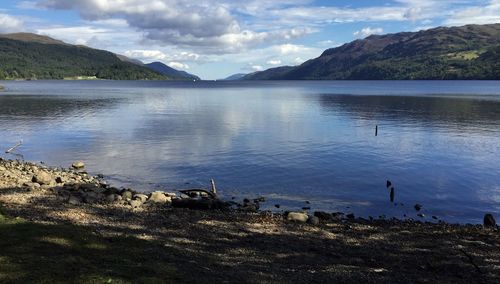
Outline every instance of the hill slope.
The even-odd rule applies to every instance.
[[[20,34],[0,35],[0,79],[58,79],[78,77],[94,77],[102,79],[129,80],[164,79],[171,79],[167,76],[163,75],[141,66],[120,60],[116,55],[108,51],[98,50],[82,46],[70,45],[60,41],[51,38],[33,34],[20,33]]]
[[[339,47],[327,50],[319,57],[292,68],[272,69],[248,75],[244,79],[252,80],[261,79],[285,79],[292,80],[315,79],[349,79],[353,80],[364,79],[391,79],[395,80],[412,79],[500,79],[500,23],[491,25],[470,25],[461,27],[443,28],[442,27],[418,32],[381,35],[373,35],[361,40],[357,40]]]
[[[220,80],[224,81],[229,81],[240,80],[244,77],[248,75],[247,73],[236,73],[238,74],[234,74],[227,77],[223,79]]]
[[[184,71],[177,70],[171,67],[160,62],[152,62],[154,63],[145,64],[144,66],[153,70],[159,73],[170,77],[175,79],[190,80],[194,80],[198,81],[201,79],[197,76]]]

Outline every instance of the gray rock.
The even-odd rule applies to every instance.
[[[258,204],[252,203],[247,203],[243,205],[240,209],[240,210],[248,212],[257,212],[259,208]]]
[[[310,224],[314,225],[318,225],[320,223],[320,219],[318,217],[314,216],[310,216],[307,221]]]
[[[148,200],[148,196],[144,194],[135,194],[133,197],[134,200],[139,200],[143,203],[147,201]]]
[[[496,226],[496,222],[492,214],[485,214],[483,221],[484,228],[485,227],[494,227]]]
[[[81,200],[78,198],[74,196],[70,196],[68,200],[68,203],[72,205],[79,205],[81,204]]]
[[[85,164],[81,161],[76,161],[78,162],[74,162],[72,165],[72,168],[79,170],[79,169],[83,169],[85,166]]]
[[[300,212],[289,212],[287,216],[287,220],[290,221],[303,223],[307,222],[307,221],[309,218],[307,214]]]
[[[171,203],[171,197],[167,197],[163,192],[159,191],[158,191],[150,194],[149,199],[150,202],[157,203],[165,204],[166,203]]]
[[[107,195],[105,199],[108,203],[112,203],[118,201],[118,198],[122,199],[121,198],[121,196],[117,194],[110,194],[108,195]]]
[[[142,204],[141,200],[131,200],[130,199],[129,204],[132,208],[136,208],[140,207],[143,203]]]
[[[130,191],[126,190],[121,193],[122,198],[126,200],[127,199],[132,199],[133,195],[134,194]]]
[[[50,184],[53,180],[53,177],[48,173],[41,171],[39,172],[33,176],[32,181],[37,183],[41,185],[46,184],[46,185]]]
[[[333,218],[332,214],[326,212],[320,211],[316,211],[314,212],[314,216],[315,216],[322,220],[328,221],[333,219]]]

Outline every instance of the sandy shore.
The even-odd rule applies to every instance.
[[[484,228],[480,225],[465,225],[437,224],[392,220],[370,220],[327,217],[320,218],[319,224],[292,222],[282,215],[269,212],[246,212],[239,210],[194,210],[171,207],[173,195],[165,194],[155,203],[149,195],[144,202],[132,192],[129,200],[122,196],[123,192],[109,187],[103,180],[83,173],[65,169],[51,169],[38,165],[14,161],[0,160],[0,209],[10,219],[18,217],[38,226],[71,226],[81,229],[98,238],[112,242],[120,237],[131,238],[133,242],[152,249],[141,249],[147,259],[153,259],[158,268],[168,265],[176,275],[175,282],[206,283],[321,283],[344,282],[382,282],[497,283],[500,278],[500,233],[498,228]],[[95,270],[118,283],[134,283],[143,278],[120,274],[112,269]],[[0,262],[9,261],[20,270],[43,270],[43,266],[32,267],[14,262],[11,254],[3,253],[8,248],[3,246],[0,250]],[[88,269],[72,271],[70,282],[92,282],[85,277]],[[153,269],[147,272],[151,277],[139,282],[162,282],[162,271]],[[0,282],[16,282],[16,278],[0,265]],[[0,227],[0,238],[8,238],[5,227]],[[87,260],[83,257],[76,262],[79,266],[85,266]],[[38,282],[55,280],[44,275]],[[130,257],[124,251],[123,258]],[[134,199],[141,203],[133,204]]]

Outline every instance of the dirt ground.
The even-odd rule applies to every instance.
[[[500,283],[500,233],[498,228],[487,229],[479,225],[463,225],[437,224],[392,220],[321,220],[320,224],[294,223],[285,220],[282,215],[269,212],[248,213],[235,211],[204,211],[172,208],[165,205],[150,205],[134,209],[123,204],[70,204],[53,188],[34,190],[19,183],[19,179],[3,176],[0,171],[0,209],[6,217],[0,218],[0,282],[60,282],[159,283],[163,282],[216,283],[349,283],[353,282],[400,283]]]

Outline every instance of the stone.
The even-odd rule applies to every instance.
[[[68,203],[72,205],[80,205],[81,203],[80,199],[74,196],[70,196],[68,200]]]
[[[148,200],[148,196],[144,194],[135,194],[133,197],[134,200],[139,200],[143,203],[147,201]]]
[[[353,220],[351,219],[355,219],[355,215],[352,213],[346,215],[347,218]]]
[[[131,200],[130,199],[129,204],[132,208],[136,208],[140,207],[143,203],[142,204],[141,200]]]
[[[152,192],[149,197],[149,201],[155,203],[162,203],[160,204],[170,203],[171,201],[171,197],[167,197],[164,193],[160,191],[155,191],[157,192]]]
[[[121,199],[121,196],[117,194],[107,194],[105,198],[106,202],[111,203],[118,201],[119,196]]]
[[[37,183],[41,185],[46,184],[46,185],[50,184],[53,180],[53,177],[48,173],[41,171],[39,172],[33,176],[32,181]]]
[[[420,204],[415,204],[414,208],[415,208],[416,211],[420,211],[423,206]]]
[[[485,214],[484,218],[483,219],[483,223],[484,227],[494,227],[496,226],[496,222],[492,214]]]
[[[128,199],[132,199],[133,195],[134,194],[130,191],[126,190],[121,193],[122,198],[126,200]]]
[[[307,214],[300,212],[289,212],[287,216],[287,220],[289,221],[296,222],[304,223],[308,221],[309,218]]]
[[[57,181],[55,182],[59,184],[63,183],[64,183],[64,182],[63,178],[60,177],[56,177],[55,181]]]
[[[314,216],[318,217],[320,220],[324,220],[328,221],[332,219],[332,214],[326,212],[320,211],[315,211],[314,214]]]
[[[78,162],[74,162],[72,165],[72,168],[79,170],[84,168],[85,166],[85,164],[81,161],[76,161]]]
[[[256,203],[246,203],[248,204],[244,204],[240,209],[240,210],[248,212],[257,212],[259,208],[259,205]]]
[[[320,219],[318,217],[314,216],[309,216],[308,221],[307,219],[307,223],[314,225],[319,225],[320,221]]]

